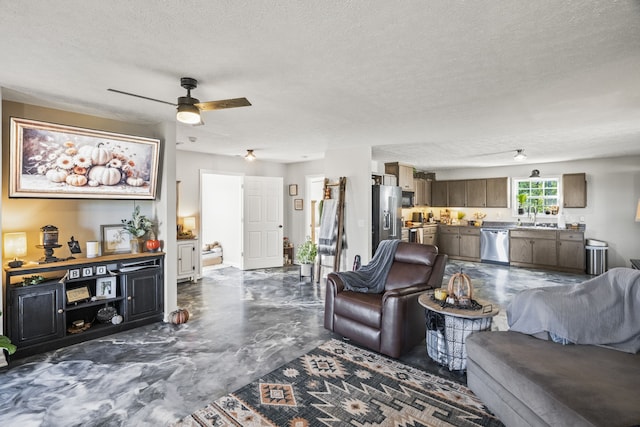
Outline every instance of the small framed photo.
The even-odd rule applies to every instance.
[[[75,279],[80,278],[80,269],[70,269],[68,273],[68,275],[69,279]]]
[[[289,195],[292,196],[297,196],[298,194],[298,188],[297,184],[290,184],[289,187]]]
[[[87,286],[71,289],[66,290],[67,304],[70,304],[89,300],[91,297],[89,290]]]
[[[130,239],[130,235],[125,230],[123,224],[116,224],[112,225],[101,225],[101,232],[103,248],[102,249],[102,254],[105,255],[131,252]]]
[[[303,210],[303,199],[294,199],[294,209],[297,210]]]
[[[107,274],[107,268],[105,265],[101,265],[96,267],[96,275],[103,275]]]
[[[105,299],[116,298],[116,277],[105,277],[103,278],[98,278],[96,281],[96,299]]]
[[[82,270],[82,277],[88,277],[93,276],[93,268],[91,267],[84,267]]]

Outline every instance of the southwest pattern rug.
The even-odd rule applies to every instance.
[[[219,399],[175,424],[181,427],[210,426],[286,426],[296,427],[317,426],[405,426],[409,427],[432,426],[502,426],[501,422],[488,412],[480,401],[465,386],[338,340],[332,339],[310,352],[262,377],[257,381]]]

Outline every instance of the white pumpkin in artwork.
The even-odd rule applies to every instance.
[[[92,150],[91,155],[92,164],[97,165],[104,165],[108,163],[112,158],[112,153],[106,148],[100,144]]]
[[[60,170],[55,169],[51,169],[46,172],[46,176],[49,181],[58,183],[63,182],[65,182],[66,178],[67,178],[68,174],[65,170],[59,169]]]
[[[100,184],[109,186],[118,184],[122,177],[121,170],[114,168],[108,168],[104,166],[93,166],[89,172],[89,179],[96,181]]]
[[[68,176],[67,176],[66,180],[67,184],[74,186],[79,187],[83,186],[87,184],[87,179],[84,175],[72,174]]]
[[[138,177],[128,177],[126,181],[128,185],[135,187],[139,187],[143,185],[144,184],[144,180],[142,178]]]

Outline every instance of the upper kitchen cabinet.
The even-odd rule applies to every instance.
[[[431,186],[431,190],[432,206],[443,207],[448,206],[448,181],[432,181]]]
[[[508,178],[504,177],[505,178],[486,178],[486,207],[497,208],[508,208]]]
[[[466,201],[466,181],[460,180],[458,181],[448,181],[448,206],[455,207],[463,207],[467,206]]]
[[[395,175],[398,180],[398,184],[402,189],[404,191],[415,192],[414,180],[413,173],[413,167],[409,165],[402,164],[398,162],[392,163],[385,163],[385,173]]]
[[[562,174],[562,181],[563,205],[564,208],[582,208],[586,207],[587,203],[586,180],[586,173],[575,173],[573,174]]]
[[[487,195],[487,180],[483,179],[477,179],[473,180],[466,180],[466,206],[471,207],[485,207],[486,203]]]
[[[414,178],[415,196],[415,200],[414,204],[417,206],[430,206],[432,205],[431,201],[432,199],[431,195],[432,181],[420,178]]]

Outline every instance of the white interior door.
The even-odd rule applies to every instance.
[[[261,177],[245,176],[243,186],[243,255],[242,270],[261,268],[278,267],[283,266],[283,177]]]

